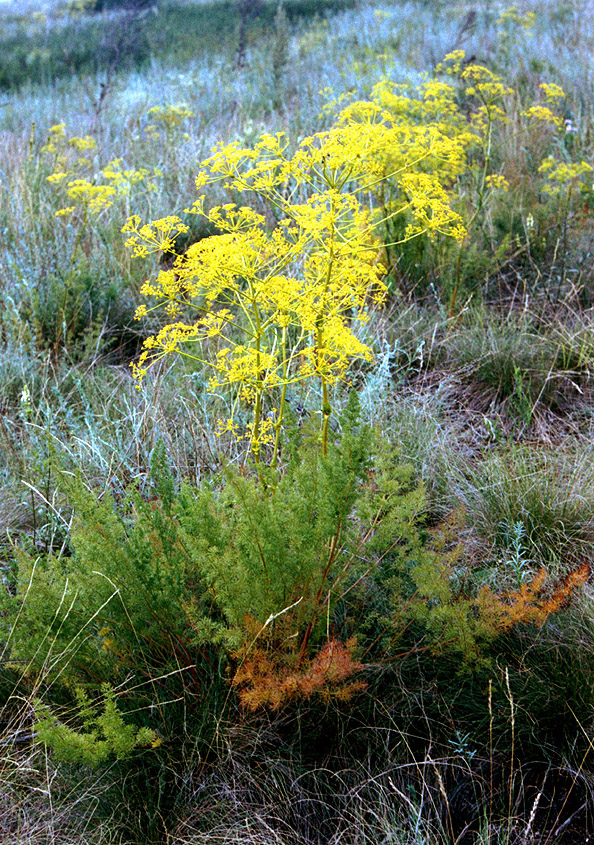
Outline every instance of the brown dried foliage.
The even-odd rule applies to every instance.
[[[349,700],[357,693],[365,689],[367,685],[363,680],[350,680],[354,674],[363,669],[363,665],[355,660],[354,655],[356,644],[354,638],[343,643],[335,638],[329,638],[318,653],[311,659],[301,664],[291,666],[291,659],[276,652],[268,652],[263,648],[252,648],[246,655],[236,654],[241,661],[231,682],[238,691],[241,704],[252,712],[266,706],[277,712],[286,703],[300,699],[308,699],[317,694],[325,700],[336,699],[344,702]]]
[[[584,562],[560,581],[550,590],[544,589],[548,572],[543,567],[531,581],[522,585],[520,589],[497,594],[488,587],[483,587],[477,598],[481,619],[489,623],[496,632],[507,631],[517,624],[530,623],[540,626],[553,614],[557,612],[569,602],[575,589],[585,584],[590,574],[590,566],[588,562]]]

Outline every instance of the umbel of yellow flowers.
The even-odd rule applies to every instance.
[[[321,387],[321,448],[326,449],[331,408],[329,387],[344,379],[353,359],[371,360],[372,351],[357,335],[357,324],[367,321],[370,309],[381,303],[386,293],[381,238],[396,218],[400,218],[401,242],[421,235],[444,235],[462,241],[466,233],[461,217],[451,206],[451,187],[468,166],[468,149],[483,144],[493,119],[503,113],[495,104],[509,92],[487,69],[477,66],[476,72],[462,71],[468,94],[478,100],[474,123],[460,112],[455,86],[433,78],[412,90],[383,81],[368,101],[356,101],[341,110],[331,127],[293,145],[284,134],[263,134],[253,148],[234,143],[219,145],[202,165],[195,184],[200,192],[217,182],[247,204],[230,203],[209,208],[203,194],[188,211],[203,216],[220,233],[198,241],[141,289],[155,304],[138,308],[137,317],[163,307],[170,320],[157,334],[148,338],[133,371],[139,382],[153,363],[173,352],[202,362],[211,370],[210,390],[232,389],[235,403],[246,403],[252,411],[247,431],[240,431],[233,412],[218,428],[247,438],[257,464],[265,454],[272,464],[276,463],[288,387],[316,379]],[[175,237],[188,229],[178,217],[168,217],[144,225],[136,215],[123,226],[135,255],[144,256],[156,251],[173,254]]]

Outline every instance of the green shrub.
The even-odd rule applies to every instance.
[[[95,767],[105,762],[111,755],[115,755],[118,759],[126,756],[139,746],[158,746],[159,742],[156,732],[147,727],[136,730],[124,721],[115,701],[114,690],[104,684],[102,689],[104,700],[102,713],[95,712],[91,706],[90,700],[81,689],[76,691],[79,709],[85,731],[78,731],[56,719],[50,708],[40,702],[37,704],[35,726],[38,738],[53,749],[56,759],[66,762],[82,763],[88,766]]]
[[[515,623],[545,619],[548,614],[539,596],[540,580],[526,593],[476,593],[460,539],[465,527],[459,513],[428,533],[422,529],[423,489],[416,484],[411,468],[398,464],[397,453],[381,437],[358,424],[352,401],[342,418],[342,432],[322,455],[316,438],[301,430],[285,453],[283,470],[268,470],[265,485],[246,474],[226,469],[223,484],[176,488],[161,448],[154,454],[152,487],[142,497],[133,488],[118,506],[106,494],[99,499],[78,479],[65,476],[62,482],[75,513],[67,556],[32,557],[19,552],[10,589],[3,599],[4,631],[12,665],[23,667],[26,675],[53,684],[56,678],[96,695],[105,683],[117,689],[122,718],[130,718],[130,741],[141,727],[159,731],[167,745],[178,741],[180,711],[194,701],[185,725],[197,744],[212,742],[224,708],[234,700],[220,672],[226,666],[244,704],[254,710],[266,704],[277,710],[293,700],[319,695],[347,699],[364,686],[357,679],[360,653],[381,663],[394,647],[415,647],[416,638],[425,639],[433,652],[455,655],[459,665],[481,663],[483,649]],[[569,531],[566,510],[556,518]],[[113,748],[100,743],[100,757]],[[536,532],[527,527],[531,543]]]
[[[216,0],[212,2],[192,4],[171,2],[161,4],[157,15],[150,13],[151,3],[140,0],[95,0],[94,9],[98,14],[81,16],[76,8],[66,22],[31,24],[30,16],[18,17],[0,38],[0,89],[10,90],[28,83],[48,83],[73,74],[92,74],[117,65],[118,70],[143,67],[152,55],[179,63],[216,52],[231,55],[236,51],[236,32],[240,18],[239,5],[235,0]],[[339,11],[353,4],[350,0],[287,0],[286,13],[290,22],[311,18],[324,12],[331,13]],[[266,2],[259,17],[249,22],[247,34],[250,41],[258,40],[274,31],[275,6]],[[114,18],[107,13],[116,8],[126,15]],[[87,11],[94,10],[87,4]]]
[[[178,494],[165,466],[162,450],[155,458],[155,471],[159,477],[147,499],[132,490],[118,508],[107,496],[100,500],[75,478],[64,477],[63,484],[75,514],[68,557],[39,560],[18,554],[14,595],[5,596],[13,660],[41,673],[49,663],[73,683],[95,686],[102,682],[121,683],[129,671],[149,680],[185,666],[178,683],[190,689],[212,670],[213,655],[241,647],[251,642],[253,627],[293,631],[290,652],[304,656],[328,636],[326,619],[350,584],[374,563],[361,558],[362,520],[375,524],[373,536],[365,540],[370,552],[383,544],[412,543],[416,534],[414,525],[423,502],[422,491],[413,484],[410,471],[390,465],[387,492],[373,492],[366,480],[378,442],[366,429],[350,430],[345,420],[345,432],[327,457],[320,456],[315,445],[302,445],[283,472],[264,491],[255,480],[228,470],[222,490],[206,484],[198,491],[185,484]],[[384,457],[382,473],[387,473],[389,464]],[[273,617],[285,617],[272,625]]]
[[[99,12],[111,9],[138,10],[157,8],[158,0],[95,0],[91,0],[90,6],[93,11]]]

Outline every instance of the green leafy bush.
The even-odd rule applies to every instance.
[[[117,689],[122,718],[132,720],[125,736],[135,741],[141,728],[156,730],[170,743],[178,736],[180,714],[193,702],[184,722],[197,742],[210,744],[224,710],[233,700],[227,683],[232,680],[244,705],[254,709],[267,705],[277,709],[296,699],[318,695],[348,699],[365,685],[356,678],[364,667],[362,656],[382,663],[394,648],[416,648],[417,639],[425,639],[432,652],[454,654],[460,667],[482,662],[483,652],[496,637],[523,622],[542,624],[570,593],[563,587],[555,604],[544,600],[542,573],[517,591],[494,593],[472,577],[471,564],[459,539],[465,526],[459,513],[428,533],[422,526],[425,493],[383,438],[358,423],[353,401],[343,414],[341,435],[333,437],[325,456],[308,430],[294,433],[293,445],[285,448],[283,469],[267,470],[266,485],[244,473],[226,469],[223,483],[194,488],[184,483],[179,491],[168,472],[163,448],[154,455],[152,487],[142,496],[133,488],[119,504],[90,492],[80,479],[64,476],[63,485],[74,510],[69,555],[37,557],[18,552],[12,584],[2,599],[4,638],[10,662],[39,684],[60,681],[98,695],[105,683]],[[69,738],[101,756],[114,750],[108,736],[77,739],[59,729],[60,742]]]
[[[11,647],[11,661],[34,673],[57,673],[69,682],[93,689],[102,683],[122,684],[131,672],[141,681],[140,699],[155,696],[155,679],[177,671],[175,684],[189,695],[212,682],[212,671],[233,652],[251,645],[255,627],[270,648],[280,648],[289,661],[298,662],[317,650],[335,629],[334,616],[356,583],[375,568],[374,558],[384,542],[399,555],[416,542],[416,524],[424,498],[408,470],[390,465],[390,480],[370,486],[369,473],[378,460],[376,452],[388,449],[375,435],[345,419],[343,435],[326,456],[320,455],[314,441],[296,451],[282,475],[271,475],[265,491],[253,479],[228,470],[224,487],[206,485],[197,491],[185,484],[177,494],[161,453],[155,459],[156,486],[143,498],[133,489],[118,507],[107,495],[100,499],[75,478],[63,477],[63,484],[75,514],[70,541],[70,555],[41,560],[18,553],[12,590],[5,597],[5,635]],[[382,478],[393,458],[383,458]]]
[[[102,690],[104,698],[103,713],[96,713],[91,706],[89,699],[81,689],[77,690],[77,697],[79,708],[85,731],[78,731],[56,719],[50,708],[40,702],[36,708],[36,718],[35,725],[38,738],[43,742],[52,747],[57,760],[84,764],[92,767],[100,765],[112,755],[121,758],[129,755],[132,750],[139,746],[158,746],[159,742],[156,732],[148,728],[135,728],[124,721],[116,703],[113,690],[107,685],[103,685]]]

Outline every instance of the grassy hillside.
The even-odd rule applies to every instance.
[[[584,843],[592,833],[593,592],[590,568],[594,549],[593,372],[594,364],[592,14],[585,0],[521,4],[285,0],[242,6],[237,2],[164,2],[144,11],[55,3],[40,11],[0,5],[0,232],[0,498],[2,794],[0,829],[6,843],[273,843],[308,845],[382,843]]]
[[[94,3],[59,4],[47,11],[27,11],[24,15],[18,8],[5,12],[0,69],[0,88],[8,90],[30,82],[50,84],[58,79],[78,74],[85,76],[107,70],[117,63],[118,69],[143,69],[155,58],[175,66],[215,53],[232,57],[237,47],[237,37],[241,27],[242,13],[238,3],[216,0],[212,2],[143,4],[137,10],[133,4],[117,3],[109,4],[103,13],[96,13]],[[286,14],[290,22],[311,20],[315,16],[334,12],[347,8],[349,3],[344,0],[295,0],[287,5]],[[275,5],[263,1],[247,11],[246,18],[247,39],[260,40],[273,30]]]

